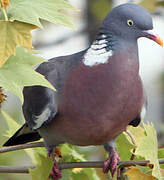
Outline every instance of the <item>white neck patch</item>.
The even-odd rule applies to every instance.
[[[108,41],[105,39],[101,39],[103,40],[98,40],[94,41],[90,48],[88,49],[83,58],[83,63],[87,66],[94,66],[99,64],[103,64],[108,62],[110,56],[111,57],[113,55],[113,51],[111,50],[108,51],[106,50],[107,44]]]

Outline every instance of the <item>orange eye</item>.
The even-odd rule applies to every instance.
[[[130,18],[129,20],[127,20],[128,27],[129,26],[133,26],[134,23],[133,22]]]

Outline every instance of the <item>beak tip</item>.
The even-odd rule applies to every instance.
[[[163,41],[161,37],[157,34],[153,31],[155,30],[148,30],[144,31],[146,34],[146,36],[144,36],[154,41],[160,45],[162,48],[163,46]]]
[[[162,47],[163,47],[163,42],[162,38],[158,36],[156,40],[157,43]]]

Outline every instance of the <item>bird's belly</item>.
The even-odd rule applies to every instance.
[[[54,121],[54,125],[59,135],[64,138],[66,142],[73,144],[80,145],[98,145],[103,144],[109,141],[115,137],[123,131],[127,126],[137,115],[141,109],[143,98],[143,92],[142,85],[139,75],[130,71],[125,71],[124,76],[114,72],[107,73],[104,68],[104,73],[98,75],[96,80],[94,73],[90,72],[91,74],[84,73],[79,75],[79,78],[77,82],[77,74],[69,79],[68,87],[66,87],[63,93],[63,98],[59,107],[59,116]],[[105,76],[110,75],[107,77]]]

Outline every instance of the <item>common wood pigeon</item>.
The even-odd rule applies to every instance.
[[[47,62],[42,63],[36,70],[44,76],[58,91],[54,91],[46,87],[38,86],[25,87],[23,91],[24,97],[23,111],[26,122],[3,146],[7,146],[25,143],[37,140],[42,137],[50,155],[58,144],[67,143],[80,146],[99,145],[105,145],[105,149],[112,155],[104,162],[104,173],[110,169],[113,174],[116,169],[117,162],[119,161],[119,157],[115,150],[112,142],[120,133],[124,131],[129,124],[136,126],[139,124],[145,101],[141,79],[139,75],[139,63],[137,39],[141,37],[146,37],[156,42],[162,46],[164,42],[154,33],[152,19],[151,15],[142,7],[138,5],[130,3],[126,3],[114,8],[106,17],[101,26],[98,34],[94,41],[88,49],[74,54],[51,59]],[[54,164],[51,174],[52,178],[60,178],[61,174],[55,159]]]

